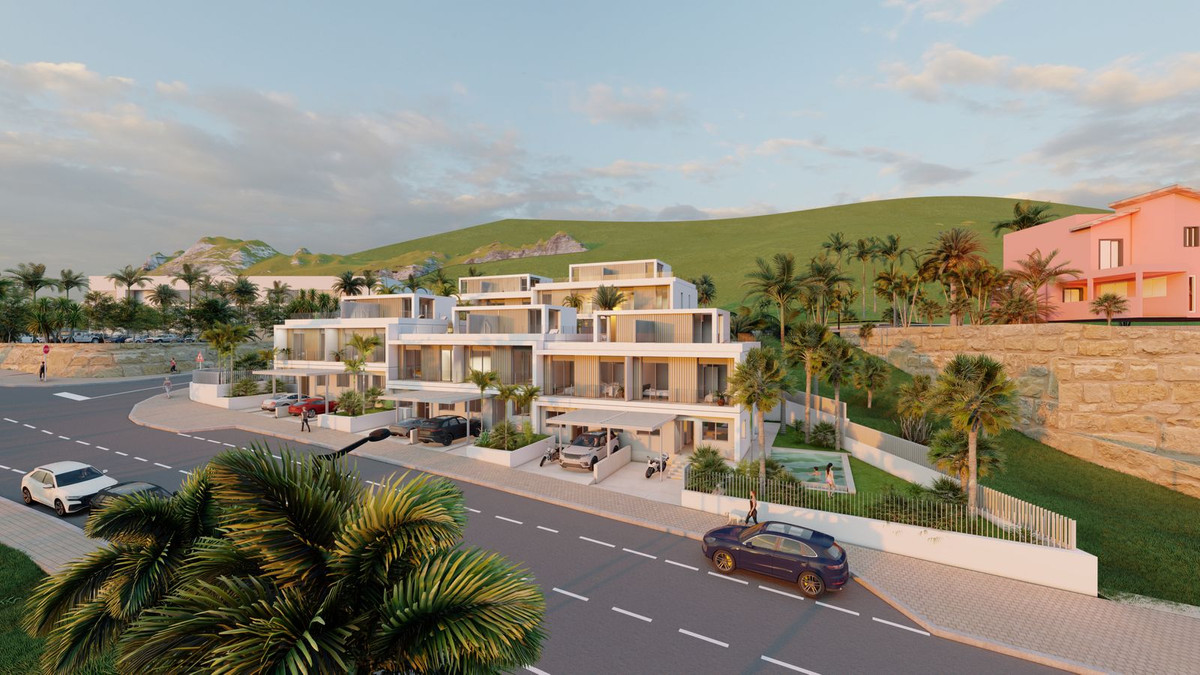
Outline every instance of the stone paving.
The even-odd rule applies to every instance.
[[[1123,604],[855,546],[846,546],[857,580],[932,634],[1078,672],[1195,673],[1200,662],[1200,620],[1177,614]],[[367,444],[352,454],[424,471],[696,539],[708,529],[726,522],[719,516],[630,495],[571,483],[528,472],[515,471],[456,455],[390,441]],[[137,404],[129,417],[137,423],[169,431],[192,432],[231,427],[336,449],[358,437],[323,429],[301,435],[297,421],[246,413],[230,412],[197,404],[180,397],[169,400],[159,396]],[[12,502],[0,502],[0,540],[28,551],[42,546],[43,566],[58,564],[96,546],[76,529]],[[12,506],[20,517],[40,516],[52,523],[8,524]],[[54,544],[38,542],[28,533],[41,530]],[[8,539],[21,536],[26,549]]]
[[[40,567],[48,573],[53,574],[62,570],[66,564],[102,547],[107,543],[102,540],[89,539],[77,527],[21,503],[0,497],[0,540],[6,545],[24,552]]]

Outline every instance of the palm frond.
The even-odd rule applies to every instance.
[[[63,617],[62,624],[49,635],[41,658],[43,672],[67,674],[79,672],[91,661],[111,650],[128,622],[116,618],[109,612],[105,598],[101,596],[75,607]]]
[[[121,557],[121,552],[112,548],[106,548],[89,553],[81,559],[70,563],[62,572],[44,579],[27,600],[23,624],[27,631],[36,637],[47,637],[60,621],[73,607],[91,602],[98,597],[104,585],[115,572]]]

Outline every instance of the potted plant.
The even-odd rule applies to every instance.
[[[717,391],[715,397],[718,405],[723,406],[727,405],[728,397],[725,391]]]

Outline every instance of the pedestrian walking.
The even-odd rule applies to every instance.
[[[171,391],[172,385],[170,377],[164,378],[163,386],[166,398],[171,399]]]
[[[176,360],[173,356],[170,361],[170,373],[178,373]]]
[[[45,382],[46,378],[46,363],[44,359],[40,364],[39,371],[39,381]]]
[[[755,490],[751,490],[749,499],[750,505],[746,518],[746,525],[750,524],[752,518],[755,524],[758,524],[757,512],[758,512],[757,508],[758,504]]]
[[[304,409],[301,414],[301,432],[307,431],[311,433],[310,419],[316,415],[312,409]]]
[[[831,493],[835,490],[835,482],[833,468],[833,463],[828,463],[825,470],[825,485]]]

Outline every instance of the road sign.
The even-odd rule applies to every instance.
[[[43,354],[48,354],[50,351],[50,346],[48,345],[44,345],[43,348]]]
[[[203,364],[204,360],[204,358],[202,352],[198,352],[198,353],[195,360],[198,364]]]

